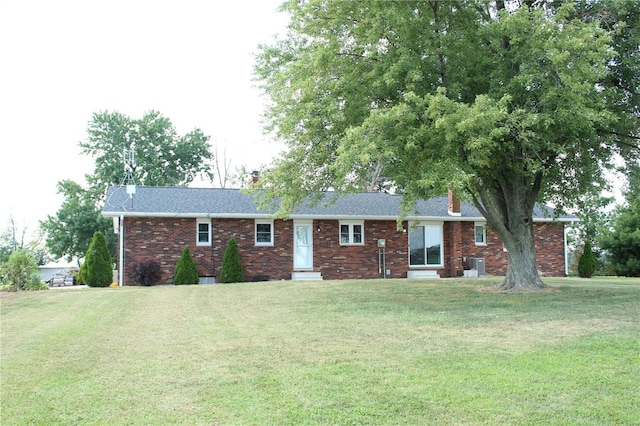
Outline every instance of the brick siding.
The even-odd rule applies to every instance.
[[[508,260],[508,254],[504,249],[502,241],[495,231],[487,226],[486,233],[487,245],[475,245],[474,222],[461,222],[462,259],[465,269],[469,269],[469,258],[484,258],[486,272],[490,275],[506,275]],[[565,276],[564,231],[564,226],[560,223],[534,223],[534,229],[537,264],[541,275],[552,276]],[[445,240],[447,235],[445,230]]]
[[[230,238],[236,238],[246,281],[278,280],[290,279],[293,271],[293,221],[274,220],[274,246],[256,246],[254,240],[255,223],[253,219],[211,219],[211,246],[196,246],[196,218],[144,218],[126,217],[125,222],[125,285],[134,285],[132,271],[136,263],[145,260],[155,260],[161,264],[161,283],[171,283],[176,264],[184,248],[188,246],[198,267],[199,275],[218,278],[226,245]],[[324,279],[378,278],[383,276],[378,264],[379,254],[377,242],[380,237],[386,239],[385,256],[385,267],[390,273],[390,278],[403,278],[407,276],[408,264],[408,233],[397,229],[395,221],[364,221],[364,245],[340,246],[339,225],[338,220],[314,220],[312,225],[314,256],[313,263],[314,271],[321,273]],[[509,255],[503,249],[499,237],[491,229],[487,229],[487,246],[476,246],[474,242],[474,222],[445,222],[443,228],[445,266],[437,272],[444,277],[460,276],[470,257],[484,257],[487,273],[493,275],[504,275]],[[535,225],[537,257],[541,275],[564,276],[563,224],[544,223]]]

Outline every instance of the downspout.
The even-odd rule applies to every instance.
[[[564,256],[564,262],[565,276],[569,276],[568,254],[567,239],[567,228],[566,224],[563,224],[563,236]]]
[[[119,286],[124,286],[124,281],[123,283],[124,277],[124,215],[120,215],[119,238]]]

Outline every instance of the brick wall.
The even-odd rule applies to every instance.
[[[541,223],[535,225],[535,233],[536,253],[538,268],[541,275],[546,276],[565,276],[565,261],[564,238],[564,225],[559,223]]]
[[[291,275],[293,234],[291,221],[274,221],[274,247],[254,246],[254,219],[215,219],[211,221],[211,234],[212,244],[208,246],[196,246],[196,218],[125,218],[125,284],[134,285],[131,275],[134,265],[143,260],[155,260],[160,263],[162,270],[161,283],[171,283],[176,264],[184,248],[189,247],[198,268],[199,276],[219,277],[224,253],[228,241],[232,238],[236,239],[244,270],[246,280],[283,279],[290,279]]]
[[[486,232],[487,242],[485,246],[475,244],[474,222],[461,222],[461,252],[465,268],[469,268],[469,258],[485,258],[486,273],[492,275],[505,275],[508,263],[508,253],[504,251],[502,241],[495,231],[488,226]],[[536,254],[538,268],[541,275],[554,276],[565,276],[564,257],[564,226],[560,223],[534,223]]]
[[[184,248],[189,247],[201,276],[219,277],[224,251],[230,238],[236,238],[246,281],[290,279],[293,268],[293,221],[274,220],[274,247],[256,246],[254,242],[254,219],[211,219],[212,246],[196,246],[196,218],[125,218],[125,284],[134,285],[131,275],[134,265],[143,260],[154,260],[160,263],[162,271],[161,283],[171,283],[176,264]],[[378,278],[383,276],[379,269],[377,240],[383,237],[386,241],[386,269],[390,271],[390,278],[405,278],[408,270],[408,233],[396,230],[396,221],[364,221],[364,245],[340,246],[339,224],[337,220],[313,220],[314,271],[321,272],[324,279]],[[485,257],[487,274],[504,275],[509,255],[502,250],[502,242],[492,229],[487,229],[487,246],[475,246],[473,222],[445,222],[443,230],[445,267],[437,272],[444,277],[461,275],[469,257]],[[563,228],[561,224],[536,224],[536,244],[539,267],[543,275],[564,276]]]
[[[445,222],[443,226],[444,253],[445,269],[439,272],[441,276],[454,277],[463,275],[464,266],[463,262],[464,250],[464,238],[467,236],[463,236],[463,222]]]
[[[383,277],[384,271],[380,272],[378,243],[378,239],[385,239],[386,245],[384,250],[385,256],[385,268],[390,271],[389,278],[405,278],[408,265],[408,250],[406,233],[397,230],[396,221],[364,221],[364,245],[340,246],[339,222],[335,220],[315,220],[314,225],[314,270],[321,272],[324,279],[339,279],[372,278]],[[318,226],[322,232],[317,232]]]

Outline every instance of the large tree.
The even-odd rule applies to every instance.
[[[617,275],[640,277],[640,165],[629,167],[628,184],[624,191],[625,203],[617,208],[613,215],[612,222],[612,228],[601,237],[600,244],[605,251],[608,262]]]
[[[170,120],[156,111],[150,111],[138,120],[120,113],[105,111],[94,113],[87,130],[88,135],[86,140],[79,143],[83,153],[95,158],[95,170],[87,179],[90,185],[105,188],[112,185],[120,185],[124,183],[124,153],[133,151],[135,162],[132,166],[131,177],[135,184],[153,186],[177,186],[188,185],[200,174],[212,179],[211,163],[213,156],[209,139],[200,129],[196,128],[180,137]]]
[[[607,97],[608,107],[617,114],[617,125],[615,129],[601,129],[605,133],[609,131],[621,137],[621,146],[626,150],[637,151],[640,138],[640,0],[577,0],[576,11],[576,17],[585,21],[597,23],[600,27],[609,31],[612,36],[612,44],[617,54],[612,60],[608,62],[609,73],[601,83],[603,87],[611,88]]]
[[[54,255],[70,259],[83,257],[95,232],[100,231],[105,235],[110,252],[115,257],[115,237],[112,230],[112,222],[100,215],[106,189],[110,186],[133,183],[141,185],[160,186],[189,185],[199,174],[212,177],[210,168],[213,157],[208,137],[198,128],[180,137],[170,120],[155,111],[148,112],[141,119],[134,119],[121,113],[105,111],[93,114],[92,119],[88,124],[86,140],[79,143],[83,153],[94,158],[95,162],[94,172],[86,176],[89,186],[86,188],[75,182],[67,180],[58,183],[58,189],[65,199],[55,216],[48,216],[46,220],[41,222],[41,227],[47,234],[47,246]],[[133,161],[128,161],[129,168],[125,170],[125,155],[129,156],[133,152]]]
[[[261,180],[264,202],[280,200],[280,215],[287,216],[295,206],[311,194],[329,188],[345,191],[371,188],[371,177],[390,179],[404,196],[406,213],[416,200],[452,190],[472,201],[502,239],[509,254],[509,266],[501,290],[543,289],[536,267],[532,214],[536,202],[552,202],[560,207],[573,204],[580,195],[603,183],[602,171],[621,145],[612,125],[616,118],[606,101],[619,92],[605,84],[615,55],[610,34],[592,19],[579,19],[571,2],[557,8],[533,6],[541,2],[499,1],[387,1],[347,2],[312,0],[286,2],[281,8],[292,16],[287,37],[261,49],[255,72],[271,102],[266,114],[267,128],[289,144],[289,151]]]
[[[112,219],[101,216],[101,210],[98,202],[101,198],[101,194],[84,188],[79,184],[70,180],[58,181],[58,193],[64,196],[64,200],[54,216],[49,215],[46,220],[40,222],[41,229],[46,232],[46,244],[50,252],[57,258],[64,258],[69,262],[75,259],[79,261],[85,254],[96,231],[101,231],[107,239],[107,246],[112,256],[115,257],[116,249],[116,240],[113,230]]]

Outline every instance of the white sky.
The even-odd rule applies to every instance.
[[[251,170],[267,163],[283,149],[282,145],[270,141],[261,133],[260,116],[263,110],[263,100],[251,77],[259,43],[271,43],[275,34],[284,34],[288,16],[276,11],[282,0],[95,0],[89,1],[55,0],[0,0],[0,232],[4,230],[11,215],[19,226],[35,232],[39,220],[55,214],[63,197],[56,194],[56,182],[71,179],[84,184],[84,174],[93,172],[93,158],[81,156],[78,142],[86,138],[86,127],[94,112],[109,110],[140,118],[149,110],[157,110],[172,121],[180,135],[198,127],[224,150],[233,167],[244,165]]]

